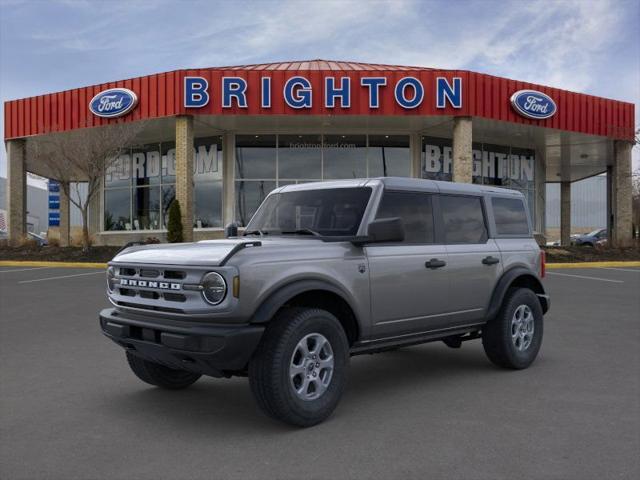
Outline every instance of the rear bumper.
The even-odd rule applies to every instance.
[[[245,370],[249,360],[257,347],[264,331],[264,326],[254,325],[232,325],[196,324],[177,321],[160,320],[147,316],[118,312],[114,307],[100,311],[100,327],[106,336],[131,353],[153,362],[165,365],[171,368],[186,370],[216,377],[226,376],[232,373]]]

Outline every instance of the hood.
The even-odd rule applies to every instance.
[[[147,245],[129,247],[118,253],[112,261],[120,263],[132,263],[174,265],[203,265],[218,266],[235,248],[244,243],[252,243],[252,239],[228,239],[209,242]]]
[[[118,253],[112,260],[113,262],[131,264],[149,264],[195,266],[218,266],[233,255],[245,248],[253,248],[259,244],[261,249],[278,246],[295,247],[309,247],[313,244],[317,245],[320,240],[309,238],[281,237],[263,238],[257,237],[243,237],[220,240],[208,240],[195,243],[163,244],[158,244],[135,246],[127,248]]]

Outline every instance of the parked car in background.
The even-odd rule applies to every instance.
[[[32,232],[27,232],[27,239],[37,242],[38,246],[45,246],[49,244],[45,236],[36,234]],[[7,230],[0,230],[0,240],[8,240],[9,236]]]
[[[593,231],[586,234],[578,235],[571,235],[571,241],[572,245],[581,246],[589,246],[593,247],[600,242],[607,239],[607,229],[598,229]]]

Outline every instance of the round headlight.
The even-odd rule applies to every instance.
[[[203,288],[202,293],[204,298],[209,304],[216,305],[224,300],[227,290],[227,286],[223,277],[219,274],[215,272],[211,272],[204,275],[201,284]]]
[[[113,266],[109,266],[106,273],[107,284],[107,288],[109,292],[113,292],[115,283],[115,277],[116,271],[114,267]]]

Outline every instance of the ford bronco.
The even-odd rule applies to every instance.
[[[520,192],[486,186],[392,177],[282,186],[268,195],[240,236],[194,243],[135,246],[124,249],[108,264],[107,293],[113,307],[100,312],[100,324],[105,335],[125,349],[129,367],[143,382],[163,388],[183,389],[205,375],[216,377],[247,376],[257,403],[268,416],[299,426],[311,426],[324,420],[333,412],[347,384],[350,356],[439,340],[456,349],[467,340],[480,339],[490,361],[503,368],[524,369],[534,361],[542,344],[543,315],[550,307],[540,278],[544,276],[544,256],[534,240],[526,204]]]

